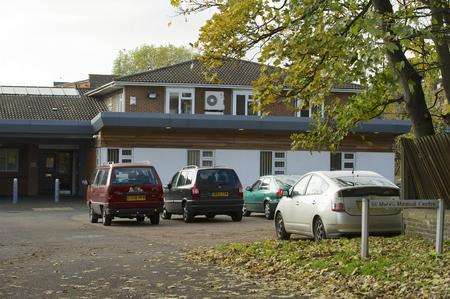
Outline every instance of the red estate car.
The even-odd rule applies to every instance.
[[[135,218],[139,222],[143,222],[147,216],[151,223],[155,225],[159,224],[159,215],[163,208],[163,189],[161,181],[154,167],[148,164],[142,164],[120,163],[118,164],[109,164],[98,167],[92,182],[87,188],[87,192],[86,197],[91,223],[97,223],[99,218],[103,218],[103,224],[109,226],[115,217],[132,219]]]

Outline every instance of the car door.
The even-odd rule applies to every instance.
[[[302,178],[295,184],[290,192],[289,196],[288,196],[283,199],[284,201],[283,217],[286,227],[290,231],[298,231],[300,227],[299,224],[298,214],[301,210],[301,206],[302,198],[305,196],[306,188],[311,177],[311,175],[307,175]]]
[[[258,189],[254,194],[255,211],[258,212],[264,212],[264,202],[266,199],[271,197],[271,191],[272,193],[271,186],[272,186],[271,182],[271,178],[267,177],[261,179],[261,184],[260,184]]]
[[[249,189],[250,190],[246,190],[245,195],[245,205],[248,211],[252,211],[253,212],[257,210],[256,208],[255,199],[255,195],[258,191],[261,181],[259,178]]]
[[[299,200],[299,204],[295,206],[297,210],[296,212],[298,221],[298,229],[303,233],[308,235],[312,234],[312,222],[313,218],[316,214],[316,205],[318,205],[321,199],[321,196],[326,189],[327,184],[320,176],[316,175],[312,175],[307,187],[304,197],[303,195]]]
[[[184,211],[182,205],[183,199],[185,196],[185,188],[188,177],[187,176],[187,171],[181,171],[178,178],[177,183],[175,187],[172,192],[173,198],[173,208],[174,212],[172,213],[180,214]]]
[[[169,213],[173,213],[175,212],[174,201],[174,190],[176,187],[180,172],[177,172],[172,178],[169,184],[170,188],[166,188],[164,196],[164,204],[166,209]]]

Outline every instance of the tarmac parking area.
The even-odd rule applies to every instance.
[[[86,206],[79,202],[60,203],[56,205],[52,203],[20,203],[14,206],[3,202],[0,206],[0,283],[0,298],[25,298],[29,297],[50,298],[97,297],[104,298],[205,297],[239,297],[245,295],[266,296],[271,294],[261,294],[257,284],[223,272],[215,267],[191,264],[185,257],[187,250],[201,246],[212,246],[229,242],[249,241],[274,238],[273,222],[264,219],[263,215],[244,218],[242,222],[232,222],[230,217],[219,216],[211,220],[202,217],[190,224],[184,223],[181,218],[176,216],[171,220],[161,220],[161,225],[153,226],[147,221],[141,225],[134,220],[122,220],[114,221],[112,226],[106,227],[101,224],[101,220],[96,224],[89,223]]]

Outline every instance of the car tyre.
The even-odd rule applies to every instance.
[[[247,210],[247,209],[244,204],[243,209],[243,216],[245,217],[249,217],[251,215],[251,211]]]
[[[274,216],[274,212],[270,205],[270,204],[267,200],[264,204],[264,214],[265,218],[269,220],[273,220]]]
[[[103,224],[105,226],[110,226],[112,223],[112,217],[106,213],[106,209],[104,208],[102,208],[102,212]]]
[[[150,223],[153,225],[158,225],[160,222],[160,218],[159,214],[152,214],[154,215],[150,215]]]
[[[90,223],[98,223],[99,216],[96,214],[95,213],[93,209],[92,205],[89,205],[89,213]]]
[[[172,214],[167,211],[166,208],[164,208],[161,216],[163,219],[170,220],[172,216]]]
[[[138,223],[143,223],[145,220],[145,216],[138,216],[137,215],[136,220]]]
[[[243,213],[242,212],[238,212],[231,215],[231,217],[233,222],[239,222],[241,221],[243,217]]]
[[[189,208],[185,205],[183,209],[183,219],[185,223],[189,223],[193,222],[195,216]]]
[[[289,240],[291,235],[292,234],[287,233],[285,229],[283,218],[281,214],[282,213],[277,213],[277,214],[275,218],[275,227],[277,238],[281,240]]]
[[[325,228],[322,221],[320,217],[316,217],[313,223],[313,231],[314,239],[316,242],[320,242],[322,240],[326,238]]]

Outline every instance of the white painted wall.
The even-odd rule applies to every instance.
[[[259,178],[260,164],[260,150],[215,150],[216,158],[216,165],[222,166],[226,166],[234,169],[238,175],[241,182],[244,188],[252,184]]]
[[[367,152],[357,152],[355,159],[355,170],[368,170],[376,172],[393,182],[395,178],[395,153]]]
[[[154,148],[134,148],[133,153],[133,162],[138,163],[148,161],[154,166],[160,177],[164,185],[168,184],[174,174],[183,167],[187,165],[187,150],[185,149]]]
[[[308,151],[288,151],[287,154],[287,174],[298,175],[302,175],[306,173],[311,171],[326,170],[330,170],[330,156],[329,152],[315,152],[311,153]]]
[[[187,164],[187,149],[153,148],[133,148],[133,162],[141,162],[148,161],[155,167],[163,182],[163,184],[167,184],[175,173]],[[235,169],[244,187],[251,185],[259,177],[260,165],[260,150],[231,150],[215,150],[215,164],[221,166],[226,166]],[[286,168],[287,174],[295,174],[302,175],[310,171],[325,170],[330,170],[330,156],[329,152],[317,152],[311,153],[307,151],[288,151],[287,154]],[[374,171],[382,175],[388,179],[394,182],[394,153],[366,152],[355,152],[355,170],[367,170]],[[100,148],[101,163],[105,163],[107,159],[107,148]]]

